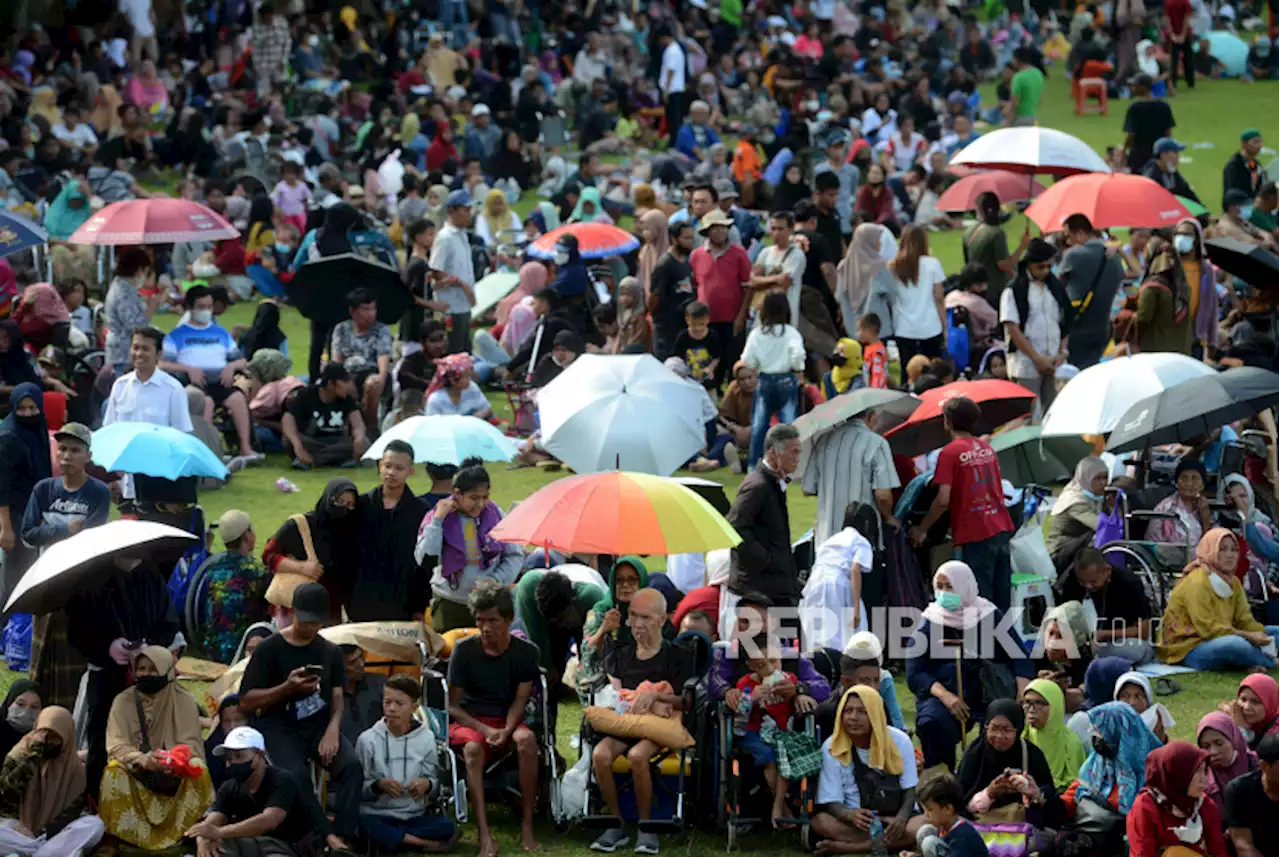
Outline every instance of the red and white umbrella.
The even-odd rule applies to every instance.
[[[200,203],[182,199],[154,198],[111,203],[88,219],[69,239],[71,244],[110,245],[141,245],[198,242],[213,242],[239,237],[239,232],[228,220]]]
[[[984,192],[994,192],[1002,205],[1038,197],[1045,189],[1041,183],[1024,175],[1004,170],[990,170],[970,173],[953,184],[939,198],[936,205],[939,211],[956,212],[975,210],[977,197]]]
[[[554,256],[556,243],[562,235],[571,234],[578,239],[580,256],[585,260],[605,258],[623,255],[638,248],[640,242],[630,233],[613,225],[602,223],[589,222],[571,224],[563,226],[542,235],[531,244],[528,250],[529,255],[538,258],[550,258]]]
[[[1043,127],[1016,127],[1000,129],[983,135],[956,154],[951,160],[952,164],[979,168],[998,169],[1023,174],[1044,174],[1062,176],[1093,172],[1109,173],[1110,169],[1103,158],[1083,141],[1065,132]]]
[[[1159,183],[1141,175],[1093,173],[1066,178],[1049,187],[1026,211],[1026,216],[1047,233],[1062,229],[1064,221],[1073,214],[1085,214],[1096,229],[1149,227],[1156,228],[1175,225],[1179,220],[1193,216],[1185,205]]]

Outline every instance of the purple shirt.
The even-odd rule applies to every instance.
[[[287,216],[291,216],[305,213],[308,200],[310,199],[311,193],[307,185],[301,181],[295,186],[291,186],[283,180],[277,184],[271,195],[272,202],[281,213]]]

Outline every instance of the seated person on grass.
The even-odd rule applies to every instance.
[[[903,731],[907,729],[900,705],[897,699],[892,674],[882,667],[882,643],[871,631],[856,632],[849,640],[839,660],[840,687],[818,706],[815,713],[815,722],[821,735],[830,735],[833,731],[836,711],[844,692],[855,685],[863,685],[877,688],[885,707],[887,720],[891,726]]]
[[[320,373],[319,381],[300,392],[285,412],[281,424],[284,437],[294,454],[293,469],[306,471],[316,466],[334,465],[354,467],[367,447],[366,424],[352,395],[355,388],[349,371],[342,364],[330,363]]]
[[[929,780],[921,787],[918,796],[927,823],[920,827],[916,838],[917,848],[924,857],[987,857],[988,849],[979,831],[959,813],[964,809],[963,792],[959,782],[952,774],[944,773]]]

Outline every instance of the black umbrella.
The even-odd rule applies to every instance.
[[[1216,265],[1253,286],[1261,287],[1276,288],[1280,265],[1277,254],[1254,244],[1230,238],[1219,237],[1209,239],[1205,242],[1210,260]]]
[[[348,318],[347,295],[354,290],[362,287],[372,293],[377,302],[377,318],[387,324],[398,323],[413,303],[413,298],[397,270],[353,254],[343,254],[305,263],[286,287],[290,301],[306,317],[332,326]]]
[[[1255,415],[1263,410],[1276,407],[1280,396],[1280,375],[1265,369],[1242,367],[1180,383],[1155,395],[1138,401],[1123,415],[1109,439],[1106,449],[1115,453],[1139,450],[1164,444],[1184,442],[1204,435],[1228,423]]]
[[[671,477],[676,481],[700,496],[722,515],[727,515],[731,505],[724,485],[718,482],[697,477]]]

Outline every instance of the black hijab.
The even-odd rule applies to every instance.
[[[9,341],[9,350],[0,353],[0,381],[7,385],[16,386],[25,382],[35,383],[39,380],[34,367],[25,349],[25,344],[18,323],[12,320],[0,321],[0,329],[7,334]]]
[[[324,225],[320,229],[316,237],[315,245],[320,257],[330,257],[354,252],[348,233],[360,223],[360,215],[353,207],[345,203],[339,203],[326,210]]]
[[[798,202],[811,196],[811,189],[803,180],[795,182],[788,181],[784,172],[782,179],[775,187],[774,194],[770,208],[771,212],[782,212],[793,211]]]
[[[26,733],[14,729],[8,722],[7,717],[9,709],[16,699],[23,694],[29,692],[35,692],[40,699],[42,708],[45,703],[45,691],[39,683],[28,679],[21,679],[13,682],[0,707],[0,754],[6,755]]]
[[[18,451],[19,446],[26,452],[33,477],[30,488],[39,480],[50,477],[52,473],[50,449],[47,423],[44,416],[44,405],[43,392],[37,383],[25,382],[15,386],[10,396],[10,412],[0,424],[0,449],[5,459],[10,460]],[[32,399],[40,410],[39,420],[33,425],[23,425],[18,419],[16,412],[18,404],[25,398]]]
[[[259,303],[250,327],[243,335],[240,341],[240,345],[243,357],[247,360],[251,359],[256,351],[263,349],[279,349],[286,338],[280,327],[281,312],[279,306],[273,302],[266,301]]]
[[[344,595],[350,591],[348,583],[354,579],[359,558],[359,517],[354,509],[341,514],[335,511],[335,500],[342,494],[349,491],[358,497],[359,493],[355,483],[348,478],[340,477],[329,480],[313,510],[305,514],[318,562],[323,566],[326,581]],[[285,554],[295,559],[305,559],[307,555],[298,527],[293,520],[289,518],[272,537]]]
[[[983,732],[966,749],[958,771],[958,775],[966,804],[977,794],[1008,769],[1025,770],[1047,795],[1055,794],[1053,777],[1042,751],[1023,736],[1025,717],[1020,703],[1012,699],[1001,699],[992,702],[988,708]],[[1007,718],[1017,733],[1017,738],[1008,750],[1001,752],[992,747],[985,734],[985,726],[998,716]],[[997,799],[996,805],[1009,804],[1020,798],[1016,794]],[[1026,752],[1024,764],[1024,746]]]

